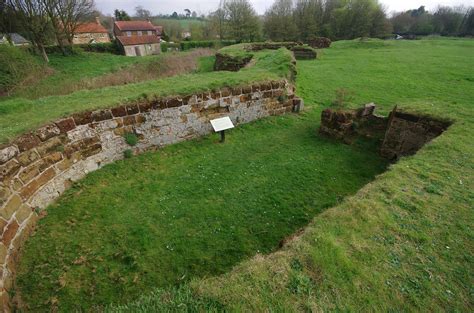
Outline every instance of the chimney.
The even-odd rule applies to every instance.
[[[96,17],[96,22],[99,26],[101,23],[100,22],[100,18],[98,17]]]

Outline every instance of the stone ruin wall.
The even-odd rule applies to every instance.
[[[341,140],[349,144],[353,142],[358,136],[362,136],[380,139],[381,143],[380,154],[383,157],[395,161],[401,157],[415,154],[422,146],[438,136],[450,126],[451,122],[446,120],[436,119],[432,117],[410,113],[402,112],[395,107],[388,117],[380,116],[375,114],[375,104],[367,104],[362,108],[355,110],[342,110],[324,109],[321,115],[321,125],[319,131],[321,134]]]
[[[0,296],[4,310],[8,310],[9,301],[8,292],[12,286],[20,249],[31,232],[43,209],[56,199],[74,182],[107,164],[123,158],[125,150],[132,149],[135,154],[148,150],[211,133],[212,129],[209,120],[228,115],[236,125],[248,122],[271,115],[277,115],[299,110],[303,105],[302,101],[294,96],[294,87],[285,80],[281,80],[229,89],[225,88],[212,92],[206,92],[183,97],[175,97],[155,99],[143,99],[130,104],[108,109],[78,113],[66,118],[61,119],[21,136],[11,143],[0,147]],[[139,139],[138,144],[132,148],[126,142],[123,136],[127,133],[135,133]]]

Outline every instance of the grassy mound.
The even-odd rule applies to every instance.
[[[128,305],[109,307],[110,312],[130,312],[137,308],[144,311],[162,306],[180,310],[224,309],[231,311],[257,311],[263,308],[274,311],[298,310],[307,311],[472,311],[474,306],[472,295],[474,248],[474,233],[472,229],[474,192],[474,147],[471,142],[474,135],[474,94],[472,68],[474,64],[474,40],[444,40],[395,41],[359,47],[357,42],[338,42],[326,49],[320,61],[306,61],[299,63],[298,91],[307,104],[320,108],[330,105],[336,90],[346,88],[355,92],[353,105],[374,101],[387,113],[396,103],[402,108],[456,120],[449,130],[419,151],[416,155],[401,160],[353,196],[314,218],[304,232],[284,249],[264,257],[260,256],[243,263],[227,274],[215,278],[195,280],[180,290],[157,291]]]
[[[31,83],[45,75],[47,71],[47,67],[43,65],[34,57],[23,49],[6,44],[2,44],[0,47],[0,95],[12,92],[12,89],[19,88],[23,85]]]

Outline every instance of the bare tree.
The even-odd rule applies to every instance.
[[[49,62],[49,59],[44,48],[48,38],[48,34],[51,26],[46,7],[43,1],[31,0],[8,0],[8,3],[11,8],[21,19],[22,25],[29,34],[32,41],[38,49],[46,62]]]
[[[65,39],[71,46],[73,43],[74,35],[78,25],[91,15],[91,14],[95,9],[94,0],[41,0],[44,2],[54,27],[58,33],[61,32]],[[59,37],[58,41],[63,39]]]

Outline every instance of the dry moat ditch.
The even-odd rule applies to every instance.
[[[163,288],[180,284],[192,278],[219,275],[246,258],[274,251],[320,212],[336,204],[368,183],[385,170],[390,161],[414,153],[424,144],[440,134],[449,126],[449,122],[393,110],[389,117],[376,116],[372,104],[358,110],[326,110],[322,112],[310,107],[304,114],[273,117],[236,128],[224,144],[218,144],[215,135],[181,143],[108,165],[76,183],[56,202],[48,208],[23,250],[12,295],[18,307],[33,311],[56,309],[61,311],[86,310],[111,303],[126,303],[154,287]],[[326,135],[341,139],[350,145],[341,144]]]

